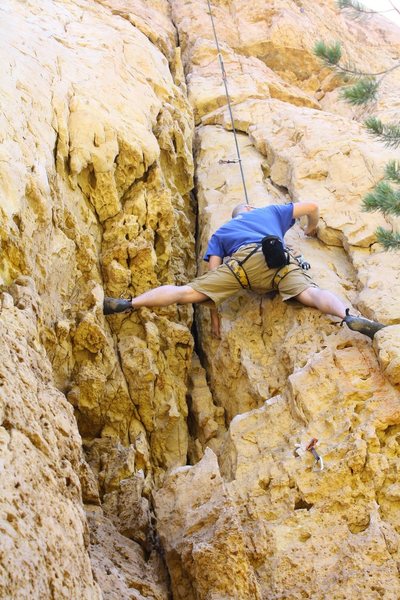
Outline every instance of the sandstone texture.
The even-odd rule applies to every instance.
[[[51,366],[39,337],[38,324],[42,308],[32,280],[20,275],[10,289],[11,294],[3,293],[1,301],[0,328],[2,359],[0,368],[1,452],[0,467],[2,484],[0,490],[1,517],[0,526],[1,539],[0,550],[0,598],[65,598],[78,597],[88,599],[102,598],[101,591],[93,579],[88,553],[89,533],[81,500],[80,472],[85,469],[80,440],[71,406],[63,394],[54,387]]]
[[[314,281],[341,297],[351,309],[388,325],[372,341],[339,325],[339,319],[276,297],[243,292],[220,306],[221,340],[211,336],[208,308],[176,305],[105,317],[102,312],[103,295],[129,298],[161,284],[183,284],[205,269],[202,257],[209,237],[245,197],[207,1],[183,0],[4,0],[0,7],[2,75],[0,83],[0,335],[3,358],[0,369],[0,598],[166,600],[339,599],[396,600],[400,597],[399,443],[400,429],[400,287],[398,255],[383,252],[374,237],[377,225],[399,229],[398,220],[360,211],[361,200],[382,177],[385,164],[399,155],[371,138],[361,125],[366,114],[339,101],[341,82],[312,54],[315,40],[342,40],[345,56],[360,68],[378,72],[400,61],[400,30],[381,17],[355,21],[332,0],[215,1],[211,5],[227,80],[249,199],[254,206],[311,200],[319,204],[321,216],[317,239],[306,238],[300,222],[288,233],[287,242],[309,260]],[[374,113],[386,120],[399,120],[400,68],[384,78]],[[325,468],[320,472],[306,445],[315,437]]]

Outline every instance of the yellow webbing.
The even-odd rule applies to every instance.
[[[224,262],[234,275],[244,289],[250,289],[250,284],[246,273],[243,267],[239,262],[232,258],[231,258]]]
[[[273,279],[272,285],[277,288],[284,277],[290,272],[294,270],[301,270],[301,268],[296,264],[291,263],[287,265],[286,265],[277,271]]]

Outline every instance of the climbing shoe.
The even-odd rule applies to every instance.
[[[105,297],[103,304],[103,311],[104,315],[108,315],[112,314],[125,312],[133,309],[132,305],[130,300],[119,298]]]
[[[373,339],[376,332],[385,327],[385,325],[375,321],[370,320],[360,316],[356,316],[349,314],[349,309],[346,309],[346,315],[341,324],[345,323],[351,330],[359,332]]]

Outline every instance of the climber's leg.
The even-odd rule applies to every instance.
[[[168,306],[175,303],[182,304],[205,302],[210,299],[206,295],[195,290],[187,285],[183,286],[165,285],[150,290],[130,300],[106,297],[104,301],[103,311],[105,315],[123,312],[142,307],[159,307]]]
[[[330,291],[314,287],[309,287],[294,298],[306,306],[317,308],[321,312],[325,314],[331,314],[344,319],[346,315],[346,305]]]
[[[181,286],[169,285],[164,285],[148,291],[132,299],[131,303],[133,308],[146,307],[161,307],[170,305],[175,303],[179,304],[200,303],[209,300],[208,296],[195,290],[188,285]]]
[[[342,318],[344,323],[352,330],[359,332],[373,339],[376,332],[385,327],[385,325],[361,316],[350,315],[348,307],[347,310],[344,305],[335,295],[328,291],[317,288],[308,288],[295,298],[305,305],[316,308],[325,314],[331,314]]]

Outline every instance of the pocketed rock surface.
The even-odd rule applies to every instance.
[[[382,177],[385,164],[399,155],[368,136],[361,123],[366,116],[339,101],[341,83],[312,53],[316,39],[342,39],[345,56],[362,69],[380,72],[400,60],[400,30],[381,17],[355,21],[332,0],[271,1],[219,0],[211,4],[227,79],[249,200],[255,205],[313,200],[319,204],[321,217],[317,239],[306,239],[299,222],[287,236],[289,244],[306,255],[314,282],[340,296],[350,308],[387,325],[373,341],[338,324],[340,320],[271,295],[263,297],[245,291],[221,305],[221,339],[212,338],[207,307],[174,306],[105,317],[102,313],[103,295],[128,298],[158,285],[183,284],[206,269],[201,258],[210,235],[244,198],[233,135],[207,3],[182,0],[4,0],[0,6],[2,75],[0,83],[0,334],[3,359],[0,369],[0,597],[213,600],[357,598],[395,600],[400,597],[399,560],[400,313],[398,256],[381,250],[374,235],[377,225],[398,229],[398,220],[360,211],[361,200]],[[396,120],[399,108],[400,69],[385,77],[374,111],[382,118]],[[325,466],[321,472],[306,448],[313,437]]]

